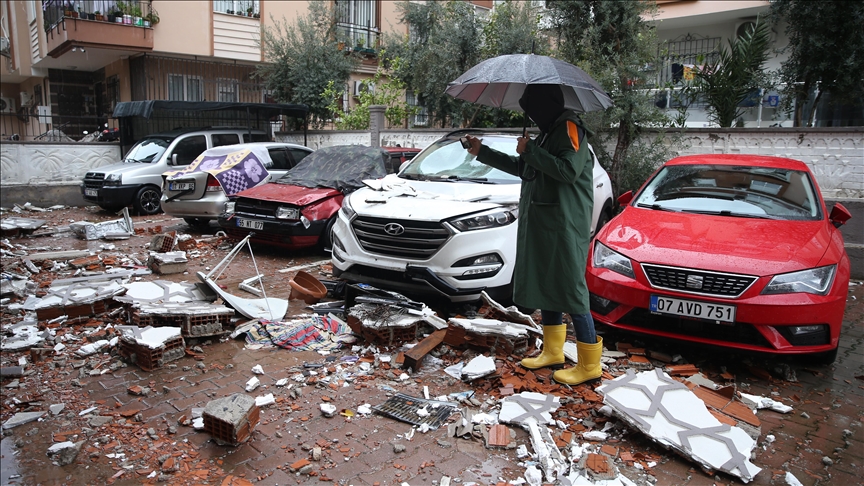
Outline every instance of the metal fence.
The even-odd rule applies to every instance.
[[[0,118],[0,138],[4,141],[14,140],[21,141],[60,142],[81,141],[99,141],[99,134],[105,130],[109,130],[108,139],[112,136],[111,132],[120,127],[116,119],[97,116],[77,116],[1,113]]]
[[[124,23],[123,16],[127,16],[125,23],[132,23],[134,18],[146,19],[150,22],[159,17],[152,5],[152,1],[127,0],[123,1],[109,0],[42,0],[44,28],[48,32],[64,18],[78,18],[88,20],[97,20]],[[115,20],[119,16],[121,20]]]

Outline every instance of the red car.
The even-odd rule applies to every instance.
[[[668,161],[652,175],[634,198],[630,191],[618,198],[624,209],[599,232],[590,249],[587,275],[592,315],[597,322],[625,331],[743,350],[782,354],[814,354],[821,362],[835,361],[850,275],[850,263],[839,228],[852,216],[840,203],[827,210],[811,170],[802,162],[785,158],[743,155],[710,154],[679,157]]]
[[[402,164],[421,150],[414,148],[390,147],[376,148],[358,145],[344,145],[319,148],[306,157],[281,177],[275,181],[239,192],[226,205],[225,211],[218,219],[219,224],[230,238],[240,239],[253,232],[251,241],[291,249],[297,249],[318,246],[322,249],[330,249],[330,233],[345,195],[363,186],[365,180],[383,178],[387,173],[397,172]]]

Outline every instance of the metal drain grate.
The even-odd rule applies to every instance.
[[[399,393],[382,404],[372,407],[375,412],[392,418],[418,426],[425,424],[435,430],[451,416],[457,408],[453,403],[413,397]],[[418,412],[425,408],[429,415],[421,416]]]

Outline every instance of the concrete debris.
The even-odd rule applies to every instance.
[[[252,377],[246,382],[245,389],[248,392],[254,391],[256,389],[260,386],[260,380],[256,377]]]
[[[41,419],[45,414],[44,410],[40,412],[20,412],[15,414],[1,425],[3,430],[4,430],[13,428],[31,422]]]
[[[155,253],[151,253],[148,258],[147,265],[155,273],[164,275],[169,274],[184,273],[187,269],[188,260],[185,251],[170,251],[172,252]]]
[[[218,441],[230,445],[239,445],[249,439],[259,420],[260,410],[253,398],[243,394],[235,393],[233,395],[208,402],[202,414],[204,421],[204,429],[212,435]]]
[[[255,403],[257,407],[262,407],[276,403],[274,395],[271,393],[261,396],[255,397]]]
[[[629,369],[626,375],[605,382],[597,389],[604,397],[604,402],[611,407],[616,415],[659,444],[673,449],[709,470],[720,470],[749,482],[762,469],[749,462],[750,454],[756,443],[744,430],[719,422],[700,399],[683,384],[672,379],[658,368],[652,371],[636,373]]]
[[[47,455],[52,457],[55,464],[59,466],[64,466],[73,463],[77,457],[84,443],[84,440],[74,443],[69,441],[65,441],[60,443],[54,444],[47,450]]]
[[[781,413],[789,413],[793,411],[793,408],[780,402],[767,397],[753,395],[742,392],[739,392],[742,402],[753,410],[762,409],[769,409]]]
[[[516,395],[506,397],[501,400],[501,407],[498,418],[500,422],[517,424],[521,425],[531,421],[541,424],[553,424],[555,422],[551,414],[557,410],[560,405],[560,398],[553,395],[549,395],[533,392],[523,392]]]
[[[493,358],[487,356],[479,355],[474,358],[463,367],[461,371],[461,376],[464,381],[471,381],[491,374],[496,371],[495,362]]]
[[[121,219],[97,223],[85,222],[74,222],[69,225],[72,232],[81,239],[88,240],[95,240],[103,238],[110,239],[123,239],[131,237],[134,233],[134,228],[132,220],[128,212],[128,208],[123,208],[123,216]]]

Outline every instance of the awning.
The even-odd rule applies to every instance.
[[[263,117],[268,119],[280,115],[297,118],[305,118],[310,109],[307,105],[295,104],[254,103],[194,101],[147,100],[149,101],[142,101],[121,102],[117,104],[113,113],[114,118],[138,116],[149,118],[153,115],[154,111],[232,111],[246,113]]]

